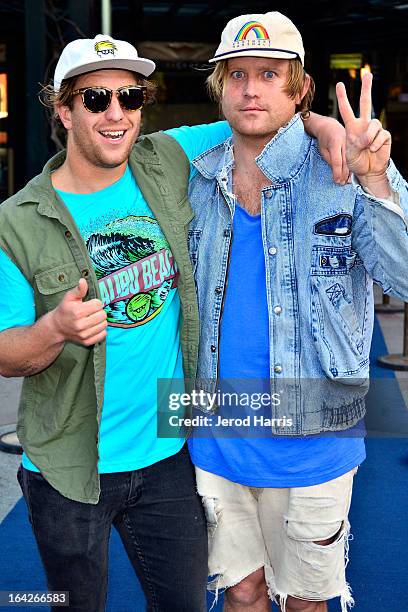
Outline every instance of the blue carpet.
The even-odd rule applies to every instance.
[[[356,602],[355,612],[372,612],[379,610],[386,612],[403,612],[408,610],[408,600],[405,583],[408,566],[408,485],[408,438],[370,437],[367,441],[367,459],[361,467],[356,477],[350,518],[354,539],[350,545],[350,563],[348,567],[348,579],[352,587]],[[0,526],[1,555],[0,560],[0,590],[46,590],[44,577],[29,523],[24,501],[20,500]],[[110,556],[109,590],[107,612],[143,612],[145,608],[143,595],[122,547],[118,536],[114,530],[111,541]],[[400,409],[402,399],[395,384],[392,371],[378,368],[374,361],[376,356],[387,352],[380,329],[375,325],[372,356],[373,362],[372,377],[389,379],[390,387],[384,386],[383,404],[378,411],[379,397],[377,388],[370,401],[369,418],[372,409],[374,416],[368,430],[379,431],[386,427],[390,428],[389,419],[384,426],[385,406],[395,406],[395,412],[405,425],[406,413]],[[329,603],[329,612],[340,612],[339,602],[335,600]],[[47,607],[30,607],[20,606],[18,610],[29,612],[34,610],[45,611]],[[222,612],[222,596],[218,604],[212,612]],[[16,607],[1,607],[5,611],[14,611]],[[209,595],[209,608],[212,600]]]

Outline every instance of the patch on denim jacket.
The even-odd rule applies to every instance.
[[[337,215],[326,218],[316,223],[314,227],[314,233],[319,235],[338,236],[347,236],[351,234],[352,223],[352,219],[351,215],[347,214],[337,214]]]
[[[312,252],[312,259],[311,276],[318,276],[346,275],[350,273],[351,268],[359,262],[356,252],[351,249],[351,247],[345,246],[338,247],[336,246],[330,246],[314,245]]]
[[[335,254],[331,255],[320,255],[319,264],[321,268],[327,270],[331,269],[336,270],[347,270],[347,266],[349,259],[344,255],[340,255]]]

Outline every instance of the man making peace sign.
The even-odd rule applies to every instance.
[[[357,176],[361,185],[367,188],[371,188],[371,192],[378,197],[388,197],[390,193],[390,187],[386,172],[390,158],[391,144],[391,136],[389,132],[383,129],[379,120],[372,118],[371,88],[372,84],[372,74],[364,74],[362,81],[359,118],[356,118],[348,100],[344,84],[339,82],[336,87],[339,110],[346,129],[346,159],[349,170]]]
[[[208,521],[210,550],[209,568],[215,590],[226,588],[225,611],[268,612],[270,595],[285,611],[325,612],[328,599],[340,596],[343,612],[353,601],[345,576],[349,530],[348,516],[354,472],[366,456],[361,430],[373,324],[373,278],[386,292],[408,300],[407,185],[389,159],[391,137],[377,120],[371,120],[371,75],[363,78],[359,118],[355,118],[342,83],[337,88],[339,107],[346,129],[346,160],[353,177],[350,184],[336,185],[312,138],[306,134],[300,114],[307,115],[314,89],[311,77],[305,73],[302,38],[292,22],[278,12],[240,16],[228,22],[214,58],[215,69],[207,81],[233,131],[233,137],[194,160],[197,171],[189,193],[196,215],[190,228],[190,253],[197,282],[201,329],[198,380],[207,393],[248,388],[271,393],[262,415],[249,408],[244,416],[254,425],[241,434],[237,419],[232,439],[215,425],[201,437],[197,432],[189,444]],[[238,398],[229,414],[242,416]],[[226,409],[220,393],[219,412]]]

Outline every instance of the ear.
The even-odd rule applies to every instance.
[[[72,126],[72,116],[71,118],[72,112],[70,108],[69,110],[69,107],[65,105],[59,105],[56,107],[56,111],[58,115],[61,122],[66,130],[70,130]]]
[[[307,93],[310,87],[311,81],[310,77],[306,72],[305,75],[303,84],[302,91],[302,92],[295,97],[295,101],[296,105],[299,105]]]

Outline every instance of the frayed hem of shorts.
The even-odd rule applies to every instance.
[[[347,584],[341,593],[340,593],[321,600],[322,601],[327,601],[340,596],[341,612],[348,612],[348,610],[354,607],[355,603],[354,599],[352,595],[350,586]],[[268,594],[270,599],[280,607],[281,612],[286,612],[286,605],[289,594],[277,590],[273,591],[271,589],[268,585]],[[305,599],[305,601],[313,601],[309,599]],[[304,598],[296,597],[296,599],[302,599]]]
[[[228,584],[224,584],[220,587],[220,583],[222,583],[224,576],[223,572],[216,573],[214,578],[207,584],[207,590],[214,594],[214,600],[211,605],[209,612],[217,605],[218,601],[219,595],[224,593],[227,589],[237,585],[243,580],[256,571],[266,566],[263,562],[262,564],[247,572],[236,580]]]
[[[265,576],[268,588],[268,597],[281,608],[281,612],[286,612],[286,607],[287,599],[290,594],[278,590],[277,587],[272,569],[268,564],[265,564]],[[354,607],[355,603],[350,585],[345,581],[345,585],[341,592],[335,593],[318,601],[327,601],[331,599],[339,597],[341,606],[341,612],[348,612],[348,610]],[[350,531],[350,524],[347,519],[345,526],[344,533],[344,567],[346,568],[349,562],[349,544],[353,537]],[[305,601],[311,601],[310,598],[304,598]]]

